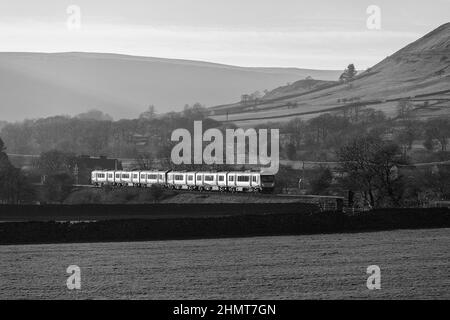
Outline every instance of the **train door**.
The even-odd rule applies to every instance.
[[[202,191],[203,189],[204,191],[204,179],[203,181],[204,174],[200,172],[195,174],[195,184],[197,189]]]

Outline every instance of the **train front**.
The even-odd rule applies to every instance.
[[[271,193],[274,191],[275,185],[275,175],[265,174],[261,174],[261,188],[263,193]]]

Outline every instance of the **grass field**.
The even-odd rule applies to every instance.
[[[0,299],[234,299],[450,299],[450,250],[450,229],[414,230],[367,233],[199,240],[114,243],[0,246]],[[70,265],[78,265],[81,269],[81,291],[69,291],[66,286],[66,268]],[[381,270],[381,290],[370,291],[366,286],[367,276],[366,271],[369,265],[378,265]]]

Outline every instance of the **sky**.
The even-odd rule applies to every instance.
[[[408,44],[450,20],[450,0],[419,1],[415,0],[313,0],[134,0],[121,1],[109,0],[41,0],[37,1],[21,0],[0,0],[0,52],[100,52],[207,61],[242,66],[291,67],[340,70],[353,61],[359,70],[369,67]],[[373,20],[373,11],[367,13],[368,6],[376,6],[380,10],[379,19]],[[376,24],[379,28],[369,29],[367,25],[368,19]]]

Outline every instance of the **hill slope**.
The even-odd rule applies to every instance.
[[[298,116],[305,118],[314,117],[322,113],[331,111],[340,112],[350,108],[367,106],[384,111],[394,117],[399,99],[407,99],[414,107],[413,113],[418,117],[434,117],[444,115],[450,115],[450,23],[447,23],[397,52],[366,71],[361,73],[352,81],[348,83],[330,83],[319,86],[313,87],[308,91],[297,83],[287,87],[273,91],[260,101],[243,104],[223,105],[212,109],[215,120],[232,121],[242,126],[251,125],[269,121],[285,121]]]
[[[324,71],[290,68],[247,68],[194,61],[139,57],[111,54],[79,53],[0,53],[0,107],[1,111],[0,120],[16,120],[60,114],[77,114],[93,108],[102,110],[116,118],[130,118],[138,116],[150,104],[154,104],[159,112],[180,111],[186,103],[200,102],[207,105],[225,103],[238,99],[244,93],[250,93],[256,90],[273,89],[281,84],[309,76],[326,80],[337,79],[339,71]]]

